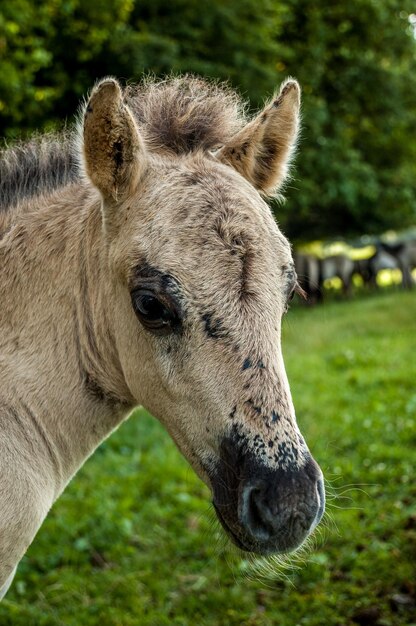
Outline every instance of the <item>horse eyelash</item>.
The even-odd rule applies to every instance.
[[[307,300],[307,294],[303,289],[299,283],[298,281],[297,281],[294,288],[294,292],[304,300]]]
[[[302,288],[299,283],[300,282],[296,282],[294,287],[291,293],[291,295],[295,293],[303,299],[306,300],[307,298],[307,294]],[[290,300],[293,298],[289,298],[286,305],[285,312],[286,314],[290,308]]]

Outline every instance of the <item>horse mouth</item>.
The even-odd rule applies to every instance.
[[[221,513],[217,505],[213,501],[213,506],[216,513],[217,517],[226,533],[237,547],[242,550],[248,552],[253,552],[253,549],[246,546],[244,544],[231,527],[230,527]]]

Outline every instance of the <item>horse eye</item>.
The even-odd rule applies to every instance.
[[[166,299],[166,302],[162,302],[161,299],[148,291],[138,290],[131,293],[133,307],[136,314],[143,326],[148,330],[158,335],[166,335],[177,329],[180,323],[178,315],[173,303]]]
[[[165,318],[167,313],[167,310],[157,298],[146,294],[142,294],[135,299],[137,313],[147,320],[152,321]]]

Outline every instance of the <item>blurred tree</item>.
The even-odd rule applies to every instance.
[[[278,2],[271,0],[262,0],[261,11],[257,0],[211,0],[205,3],[198,0],[143,0],[134,4],[127,35],[126,28],[120,29],[109,42],[108,52],[116,53],[115,64],[109,68],[120,71],[123,75],[139,78],[144,70],[150,70],[158,75],[173,72],[189,72],[230,81],[237,88],[249,97],[254,104],[259,104],[268,92],[274,88],[276,79],[276,63],[280,49],[276,35],[279,31],[282,11]]]
[[[257,106],[288,73],[299,78],[304,91],[303,112],[304,128],[294,177],[288,189],[288,203],[276,207],[276,213],[285,231],[293,238],[308,239],[330,235],[374,232],[416,221],[416,141],[413,131],[416,121],[415,39],[408,18],[413,6],[411,0],[402,0],[399,9],[396,0],[358,0],[350,3],[321,0],[214,0],[97,0],[93,2],[78,0],[0,0],[0,134],[11,138],[71,119],[80,99],[98,77],[113,74],[128,80],[138,80],[145,71],[160,75],[174,71],[188,71],[228,80]]]
[[[279,47],[276,36],[281,21],[279,4],[271,0],[263,0],[260,12],[257,0],[213,0],[204,3],[194,0],[100,0],[92,3],[81,0],[43,0],[41,4],[30,0],[0,0],[0,58],[2,69],[0,80],[0,134],[11,137],[59,121],[74,112],[80,99],[92,85],[95,79],[110,73],[129,80],[139,80],[145,71],[160,75],[172,72],[191,72],[228,80],[257,104],[274,88]]]
[[[46,2],[37,7],[29,0],[0,0],[0,134],[7,134],[8,129],[12,132],[18,129],[31,127],[39,112],[43,113],[40,118],[44,120],[51,110],[47,102],[54,99],[54,91],[53,82],[43,86],[37,83],[37,75],[44,68],[51,67],[53,60],[53,52],[47,45],[49,28],[51,23],[49,7]]]
[[[333,235],[344,236],[366,232],[381,232],[389,228],[401,228],[416,221],[416,65],[416,43],[408,16],[414,6],[412,1],[402,0],[400,10],[396,0],[361,0],[329,3],[325,0],[287,0],[285,18],[279,43],[283,44],[282,75],[295,74],[303,86],[303,129],[292,187],[296,188],[296,193],[289,193],[290,199],[283,207],[277,207],[276,212],[286,231],[292,238],[307,240]]]

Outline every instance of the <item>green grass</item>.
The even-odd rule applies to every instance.
[[[391,292],[350,302],[333,302],[321,308],[291,310],[284,323],[284,351],[300,426],[328,481],[328,514],[309,554],[279,574],[272,563],[267,573],[256,574],[254,565],[227,548],[210,508],[208,490],[195,476],[158,423],[141,410],[96,452],[60,498],[20,566],[14,584],[0,608],[0,626],[165,626],[354,626],[400,626],[416,624],[416,450],[416,293]]]

